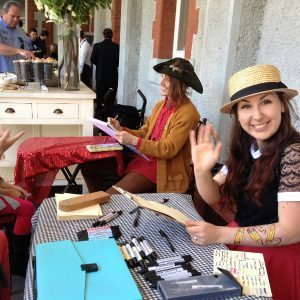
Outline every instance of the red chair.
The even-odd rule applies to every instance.
[[[5,231],[9,245],[13,244],[10,242],[12,241],[13,229],[15,221],[15,216],[11,214],[8,214],[4,215],[0,215],[0,229],[2,229]]]

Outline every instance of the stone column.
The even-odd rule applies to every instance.
[[[136,92],[138,85],[138,78],[137,78],[139,63],[141,32],[141,25],[142,1],[138,0],[122,0],[120,35],[120,47],[119,70],[119,81],[117,97],[117,101],[122,104],[124,103],[135,106]]]

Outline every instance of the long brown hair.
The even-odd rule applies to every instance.
[[[172,102],[172,105],[178,106],[184,102],[188,97],[188,93],[187,91],[188,87],[186,84],[179,80],[173,77],[166,75],[164,75],[168,78],[169,82],[168,99],[169,101],[170,99],[170,105]]]
[[[274,179],[277,174],[282,153],[289,143],[300,138],[300,134],[291,126],[291,114],[292,108],[283,93],[276,93],[284,107],[284,111],[282,115],[281,123],[276,133],[267,140],[261,150],[261,159],[257,160],[251,172],[251,178],[246,181],[250,174],[251,164],[252,158],[249,150],[251,145],[255,143],[255,139],[243,130],[237,118],[237,104],[232,109],[234,116],[233,127],[231,133],[229,148],[229,156],[226,162],[228,169],[228,174],[224,183],[220,188],[222,197],[226,202],[227,206],[233,206],[236,202],[238,195],[238,191],[243,191],[248,194],[250,199],[255,203],[260,205],[262,196],[264,190],[270,182]]]
[[[166,75],[169,80],[169,84],[168,99],[174,104],[179,106],[182,102],[188,99],[188,87],[185,83],[174,77]],[[192,65],[187,61],[183,60],[176,60],[171,66],[177,68],[177,72],[184,72],[193,74],[194,73],[194,69]]]

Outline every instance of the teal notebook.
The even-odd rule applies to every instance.
[[[79,242],[63,241],[53,242],[36,245],[36,269],[37,291],[37,299],[42,300],[56,300],[60,299],[67,300],[92,300],[97,299],[114,300],[116,299],[129,300],[143,299],[114,239],[104,239],[106,240],[86,241]],[[81,264],[88,264],[95,263],[98,265],[98,271],[89,273],[81,270]]]

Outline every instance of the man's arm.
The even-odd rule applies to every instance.
[[[34,59],[35,58],[34,54],[30,51],[22,49],[15,48],[5,44],[1,43],[0,44],[0,55],[10,56],[13,55],[21,55],[25,57],[26,58],[30,58]]]

